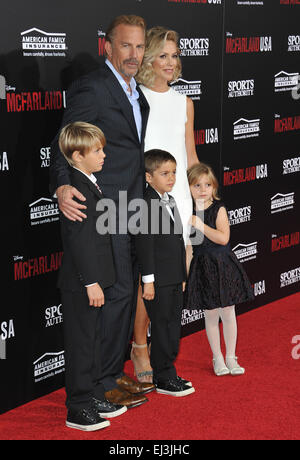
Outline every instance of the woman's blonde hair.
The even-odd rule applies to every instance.
[[[220,200],[220,196],[219,198],[218,193],[219,184],[217,179],[212,168],[208,165],[201,162],[199,162],[188,169],[187,173],[188,181],[190,186],[194,185],[198,180],[201,175],[207,175],[213,187],[213,198],[216,200]]]
[[[84,156],[87,151],[94,147],[97,142],[100,142],[103,148],[106,144],[106,139],[104,134],[101,129],[96,126],[89,123],[83,122],[74,122],[65,126],[62,130],[59,136],[59,147],[61,151],[70,165],[73,165],[72,155],[74,151],[78,151]]]
[[[146,36],[146,44],[144,58],[140,69],[136,77],[136,80],[143,85],[151,88],[154,84],[155,78],[155,73],[152,66],[153,61],[155,60],[162,50],[167,40],[168,41],[173,41],[176,46],[178,55],[177,62],[177,66],[175,70],[174,75],[173,81],[177,80],[181,75],[182,67],[180,57],[180,50],[178,46],[178,35],[176,31],[167,29],[166,27],[157,26],[148,30]]]

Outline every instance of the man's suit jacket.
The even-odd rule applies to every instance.
[[[165,205],[161,203],[159,194],[150,186],[147,186],[144,197],[147,207],[144,211],[143,216],[146,220],[147,224],[142,231],[147,233],[140,233],[135,236],[137,255],[142,276],[152,274],[154,274],[156,286],[164,286],[181,283],[186,280],[186,261],[184,240],[182,234],[182,225],[179,213],[177,207],[173,208],[174,222],[172,219]],[[167,228],[171,230],[166,234]]]
[[[102,289],[111,286],[115,280],[115,274],[113,256],[111,246],[110,234],[101,235],[96,231],[96,224],[98,217],[103,213],[96,210],[97,202],[103,198],[102,194],[91,181],[84,174],[72,168],[70,175],[71,184],[79,190],[86,198],[85,204],[87,207],[86,212],[87,218],[80,222],[78,221],[74,222],[68,219],[61,213],[60,217],[63,246],[64,251],[62,263],[59,274],[58,287],[65,290],[80,291],[84,290],[86,285],[98,282]]]
[[[104,150],[107,156],[100,177],[95,173],[97,178],[106,197],[117,201],[119,190],[126,190],[128,194],[128,199],[141,198],[145,187],[144,156],[144,139],[149,110],[149,106],[141,90],[137,87],[140,96],[139,103],[141,108],[142,124],[141,143],[138,136],[132,107],[123,89],[115,76],[106,64],[104,66],[74,82],[67,94],[67,106],[64,113],[61,129],[70,122],[82,121],[97,125],[106,135],[107,144]],[[70,183],[70,169],[58,146],[58,134],[51,145],[50,174],[50,191],[53,195],[58,186]]]

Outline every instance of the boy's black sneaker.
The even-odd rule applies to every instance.
[[[102,429],[106,427],[110,426],[110,422],[100,417],[99,415],[93,406],[79,410],[69,409],[67,414],[66,427],[72,428],[84,431],[94,431]]]
[[[182,383],[190,387],[191,387],[193,386],[192,382],[182,378],[178,376],[177,375],[177,380],[181,381]]]
[[[176,378],[174,379],[170,379],[166,381],[160,381],[156,382],[156,391],[159,393],[168,395],[178,397],[186,396],[195,392],[194,388],[184,384],[183,382]]]
[[[107,418],[111,418],[116,417],[126,412],[127,411],[127,407],[123,405],[114,404],[105,399],[103,400],[99,400],[95,398],[93,400],[94,409],[95,408],[100,417]]]

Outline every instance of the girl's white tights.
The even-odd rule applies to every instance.
[[[226,357],[235,357],[237,338],[237,325],[235,311],[235,305],[223,308],[219,308],[211,310],[205,310],[205,324],[207,337],[213,354],[213,359],[220,362],[224,361],[221,349],[220,337],[219,320],[221,318],[223,325],[223,332],[226,349]]]

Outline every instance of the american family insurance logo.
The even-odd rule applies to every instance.
[[[66,43],[66,33],[53,33],[44,31],[34,27],[21,33],[21,37],[23,53],[24,57],[32,56],[41,57],[65,57],[67,48]]]
[[[280,71],[282,72],[277,73],[274,78],[275,79],[274,84],[274,91],[277,92],[284,92],[293,90],[297,89],[298,84],[299,80],[299,72],[293,73],[289,73],[284,71]]]
[[[239,6],[264,6],[264,1],[262,0],[236,0],[236,4]]]
[[[55,222],[59,220],[59,211],[58,204],[51,199],[45,198],[43,197],[29,204],[31,226],[40,225],[40,224],[49,223]]]
[[[46,353],[39,358],[33,362],[34,370],[34,375],[35,383],[46,379],[54,376],[64,371],[65,362],[64,351],[59,352],[55,353],[50,352]]]
[[[240,118],[233,123],[233,134],[234,140],[246,139],[256,137],[258,137],[260,133],[260,119],[251,119],[249,120],[245,118]]]
[[[172,83],[172,87],[178,92],[184,95],[188,96],[193,100],[200,100],[200,95],[201,97],[202,91],[201,87],[202,83],[201,80],[192,81],[188,81],[181,78]]]
[[[294,192],[293,192],[285,194],[279,193],[278,193],[272,197],[270,201],[271,201],[270,208],[271,206],[271,214],[272,214],[293,209],[294,207],[295,201],[294,196]]]
[[[235,254],[238,259],[241,263],[255,259],[256,259],[258,251],[257,248],[257,242],[254,242],[246,244],[244,243],[240,243],[233,248],[232,250]]]
[[[272,52],[272,36],[258,36],[248,37],[244,36],[240,37],[235,37],[229,32],[227,32],[226,41],[226,54],[240,54],[245,53],[249,54],[254,53],[263,53]]]

